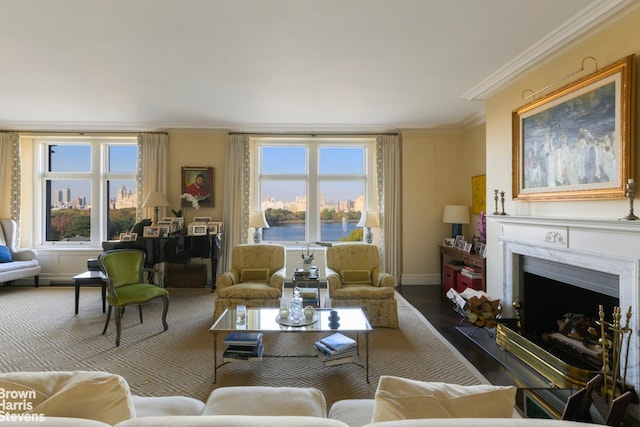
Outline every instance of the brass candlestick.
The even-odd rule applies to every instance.
[[[629,179],[627,184],[626,185],[627,190],[626,192],[626,196],[629,201],[630,208],[629,210],[629,214],[622,218],[620,219],[627,220],[637,220],[638,218],[639,217],[634,214],[633,204],[634,194],[634,189],[635,185],[633,179]]]
[[[499,190],[495,189],[497,190],[494,190],[495,209],[495,210],[493,214],[496,215],[500,215],[500,213],[498,210],[498,196]]]
[[[504,206],[505,200],[504,195],[505,197],[505,192],[503,191],[500,192],[501,197],[501,201],[502,211],[500,214],[501,215],[507,215],[507,213],[505,211]]]

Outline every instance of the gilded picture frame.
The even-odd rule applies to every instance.
[[[182,182],[181,186],[182,194],[188,193],[196,198],[200,206],[204,205],[210,207],[214,207],[214,167],[196,167],[186,166],[181,168]],[[182,199],[182,206],[191,206],[191,202],[185,199]]]
[[[512,112],[512,126],[513,196],[514,200],[537,201],[573,199],[625,199],[627,182],[634,176],[634,151],[633,147],[635,107],[635,55],[631,55]]]
[[[482,212],[486,212],[486,175],[480,175],[471,177],[472,189],[472,212],[475,216]]]

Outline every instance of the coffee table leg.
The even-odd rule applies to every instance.
[[[75,284],[75,312],[76,316],[78,314],[79,304],[79,299],[80,285],[78,281],[76,279]]]
[[[367,332],[364,333],[365,337],[365,364],[366,376],[366,380],[368,384],[370,383],[369,376],[369,341],[368,343],[369,333]]]
[[[217,332],[213,332],[214,339],[213,343],[214,361],[214,377],[213,381],[215,385],[217,378]]]

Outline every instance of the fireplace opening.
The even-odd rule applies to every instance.
[[[520,283],[520,300],[522,307],[520,314],[521,332],[523,336],[572,366],[584,369],[598,369],[602,367],[598,343],[600,328],[596,323],[599,319],[599,305],[603,306],[606,321],[610,321],[614,308],[619,306],[618,289],[619,276],[612,274],[530,257],[523,257],[522,275]],[[572,329],[570,324],[563,330],[563,321],[567,314],[574,314],[573,319],[577,319],[576,328]],[[583,325],[591,325],[595,330],[591,329],[591,334],[584,332]],[[565,336],[570,331],[568,340],[558,332],[562,330]]]

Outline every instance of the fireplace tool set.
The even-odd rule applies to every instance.
[[[597,323],[600,327],[600,344],[602,348],[602,372],[588,382],[586,386],[574,394],[568,399],[562,418],[566,420],[583,421],[590,421],[589,408],[592,403],[598,412],[609,426],[623,426],[628,404],[632,401],[637,401],[637,397],[626,381],[631,335],[630,321],[632,313],[631,306],[627,311],[624,327],[622,323],[622,315],[620,307],[614,307],[612,322],[606,322],[603,306],[599,304],[599,319]],[[622,368],[621,363],[624,356],[624,369],[621,377],[620,373]],[[626,341],[626,348],[623,356],[622,348]]]

